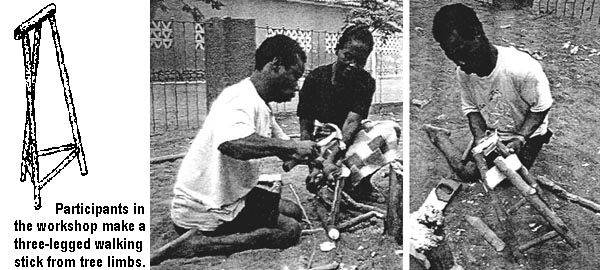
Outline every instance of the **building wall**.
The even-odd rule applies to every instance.
[[[220,10],[214,10],[208,5],[200,2],[196,4],[207,19],[213,17],[249,18],[255,19],[257,28],[255,41],[258,46],[268,35],[269,30],[274,28],[299,29],[306,34],[311,31],[313,47],[306,53],[312,56],[308,68],[333,61],[333,55],[325,51],[324,47],[326,36],[325,32],[339,32],[344,24],[344,19],[349,8],[320,4],[314,4],[281,0],[221,0],[226,5]],[[166,0],[166,5],[170,8],[166,12],[158,9],[150,22],[151,34],[151,81],[200,81],[205,79],[204,69],[205,70],[204,34],[190,13],[182,10],[183,2],[179,0]]]
[[[267,26],[279,28],[283,26],[287,28],[296,28],[320,31],[336,32],[340,30],[343,25],[344,18],[349,8],[319,4],[312,4],[281,0],[221,0],[226,5],[219,10],[213,10],[209,5],[198,3],[197,6],[205,16],[206,18],[215,17],[252,18],[256,20],[256,25],[260,27],[265,27]],[[181,1],[175,0],[166,0],[167,5],[172,8],[166,13],[159,9],[156,12],[154,20],[168,20],[193,21],[191,14],[180,9]]]

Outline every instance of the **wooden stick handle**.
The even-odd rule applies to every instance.
[[[30,18],[18,26],[14,31],[14,36],[15,40],[21,39],[33,28],[38,24],[44,21],[55,14],[56,10],[56,6],[52,3],[42,9]]]

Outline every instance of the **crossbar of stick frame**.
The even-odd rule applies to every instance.
[[[78,149],[73,149],[69,154],[69,155],[62,160],[51,172],[47,174],[44,178],[38,185],[39,189],[43,188],[47,183],[63,169],[73,160],[74,160],[78,153]]]
[[[44,156],[49,155],[60,152],[65,151],[69,151],[75,149],[76,145],[73,143],[69,143],[71,144],[67,144],[60,146],[56,147],[52,147],[45,149],[39,151],[39,156]]]
[[[45,7],[37,13],[21,24],[14,30],[14,40],[22,39],[34,28],[40,28],[40,24],[47,19],[55,14],[56,10],[56,6],[52,3]]]

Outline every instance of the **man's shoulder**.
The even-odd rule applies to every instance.
[[[513,47],[505,47],[497,46],[499,55],[499,59],[501,57],[506,69],[511,72],[516,74],[523,73],[528,73],[535,70],[541,70],[541,64],[535,59],[527,53],[519,50]]]
[[[333,64],[329,64],[327,65],[323,65],[313,69],[313,70],[309,72],[308,76],[310,77],[317,78],[322,78],[331,76]]]

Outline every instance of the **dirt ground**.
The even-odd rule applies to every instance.
[[[536,14],[529,10],[494,11],[483,4],[473,1],[461,1],[475,8],[490,41],[496,45],[513,46],[537,56],[549,79],[555,102],[550,112],[550,128],[555,132],[552,140],[542,151],[530,172],[534,175],[544,175],[573,193],[600,202],[600,137],[598,133],[600,122],[600,87],[600,58],[593,49],[600,50],[600,33],[598,25],[586,25],[580,21]],[[447,59],[434,40],[431,31],[433,16],[440,7],[455,1],[410,1],[410,79],[412,99],[432,99],[430,103],[422,109],[411,105],[410,112],[410,207],[413,212],[421,205],[430,191],[441,178],[457,179],[439,152],[429,141],[426,134],[421,130],[422,124],[432,124],[449,129],[453,132],[451,138],[464,148],[471,137],[465,117],[461,116],[459,86],[455,79],[455,65]],[[555,239],[526,251],[526,256],[520,263],[521,269],[600,269],[600,215],[549,194],[548,198],[557,213],[573,230],[582,245],[579,249],[572,249],[564,240]],[[466,214],[480,217],[493,229],[497,228],[497,220],[480,184],[462,185],[464,186],[445,210],[445,227],[446,239],[459,263],[466,269],[501,269],[497,264],[503,258],[463,219]],[[545,220],[527,205],[511,217],[519,244],[551,230]],[[500,187],[499,192],[505,207],[514,204],[520,197],[513,187]],[[563,49],[563,44],[569,41],[571,46]],[[570,52],[575,46],[579,46],[576,53]]]
[[[327,252],[320,251],[318,245],[327,240],[325,233],[319,233],[312,236],[302,236],[298,244],[285,250],[262,249],[238,253],[227,256],[216,256],[188,259],[175,259],[166,261],[151,269],[291,269],[302,269],[314,251],[313,267],[330,263],[334,261],[349,266],[356,266],[360,269],[402,269],[401,246],[395,243],[393,239],[383,235],[383,220],[373,219],[370,221],[356,226],[341,234],[341,239],[334,250]],[[181,160],[151,165],[151,250],[154,250],[177,237],[170,220],[169,207],[172,194],[172,189]],[[281,168],[281,162],[273,158],[262,159],[264,173],[281,173],[285,184],[292,183],[300,198],[302,206],[306,209],[314,227],[322,227],[312,207],[313,197],[305,190],[304,180],[308,172],[307,167],[299,166],[285,174]],[[196,131],[181,131],[151,137],[151,156],[155,157],[185,152]],[[369,118],[377,120],[384,119],[394,120],[401,124],[401,107],[397,107],[383,111],[373,111]],[[299,129],[296,116],[288,114],[278,117],[278,121],[287,134],[299,134]],[[378,172],[373,179],[374,185],[387,194],[388,180],[382,177],[382,172]],[[295,200],[289,188],[283,187],[283,198]],[[303,228],[309,228],[308,224],[303,224]],[[385,208],[385,204],[377,206]],[[346,214],[343,219],[349,218]]]

